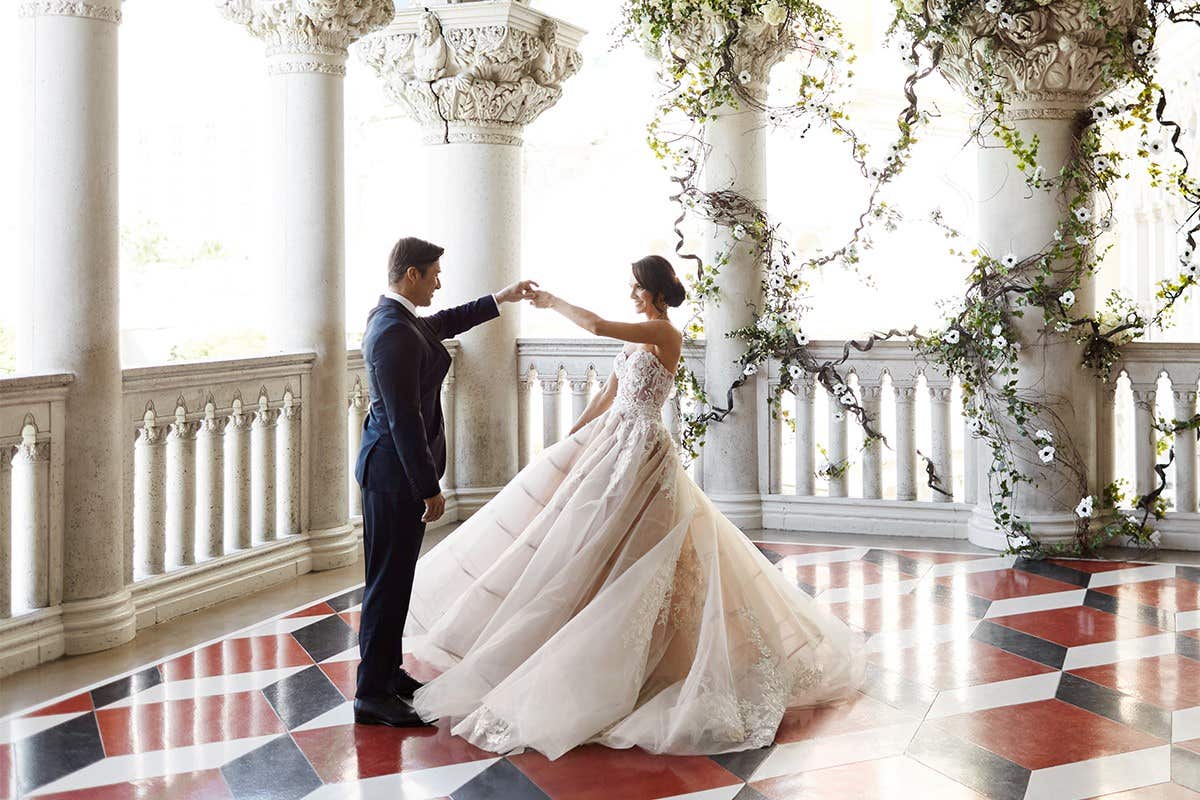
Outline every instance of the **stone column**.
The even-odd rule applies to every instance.
[[[1055,176],[1070,159],[1078,140],[1079,119],[1103,94],[1103,70],[1113,57],[1105,37],[1135,24],[1136,6],[1131,0],[1104,0],[1103,25],[1088,17],[1088,6],[1057,0],[1015,15],[1013,27],[997,28],[994,16],[981,7],[970,13],[965,24],[974,46],[965,49],[957,42],[948,42],[941,70],[967,92],[980,73],[978,58],[986,52],[1007,103],[1006,118],[1027,141],[1039,140],[1038,161],[1046,176]],[[1013,513],[1030,524],[1033,536],[1047,542],[1073,538],[1078,523],[1074,508],[1084,494],[1097,494],[1096,406],[1095,375],[1080,367],[1081,349],[1059,333],[1043,330],[1041,310],[1030,309],[1021,317],[1009,317],[1023,345],[1019,358],[1018,388],[1035,396],[1051,413],[1030,422],[1032,427],[1060,430],[1056,445],[1062,459],[1072,446],[1087,477],[1086,486],[1062,467],[1042,468],[1035,443],[1019,437],[1016,456],[1019,468],[1035,480],[1019,486],[1013,502]],[[988,253],[999,259],[1010,252],[1022,260],[1050,245],[1072,197],[1064,197],[1058,187],[1030,190],[1015,168],[1013,156],[995,141],[978,152],[980,238]],[[981,492],[967,532],[972,543],[999,549],[1008,546],[1003,533],[995,528],[989,494]],[[1090,280],[1076,292],[1075,314],[1087,314],[1094,308],[1094,292]],[[1049,414],[1059,417],[1056,426]]]
[[[63,597],[62,618],[67,655],[102,650],[130,640],[135,632],[134,611],[124,574],[122,455],[127,444],[121,436],[122,408],[118,283],[118,26],[121,19],[120,0],[64,2],[38,0],[17,4],[26,43],[22,84],[25,88],[25,149],[22,155],[23,239],[23,277],[28,313],[20,328],[22,368],[40,372],[73,372],[68,401],[70,412],[61,444],[64,454]]]
[[[492,292],[524,276],[521,261],[522,132],[525,127],[560,99],[562,83],[579,69],[581,59],[576,49],[584,32],[514,1],[431,3],[428,8],[403,8],[388,29],[362,43],[363,60],[379,74],[392,101],[424,127],[430,165],[429,205],[437,211],[428,231],[405,231],[444,245],[442,304],[456,304]],[[468,517],[494,495],[518,470],[518,398],[514,381],[520,310],[506,305],[499,319],[461,336],[461,349],[456,361],[456,414],[459,424],[453,447],[460,518]]]
[[[1175,454],[1175,481],[1176,487],[1175,510],[1184,513],[1195,513],[1197,509],[1196,434],[1189,430],[1176,434],[1174,442]],[[1197,392],[1189,389],[1175,389],[1173,393],[1175,418],[1188,421],[1196,412]]]
[[[310,538],[313,570],[331,569],[353,563],[357,557],[357,538],[348,516],[346,402],[347,390],[344,258],[344,78],[348,44],[389,23],[394,13],[393,0],[216,0],[222,13],[265,43],[273,106],[271,143],[274,218],[268,250],[276,256],[275,318],[270,326],[278,349],[314,351],[317,357],[302,397],[309,428],[303,456],[308,480],[302,482],[303,526]]]

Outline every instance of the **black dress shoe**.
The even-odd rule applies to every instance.
[[[395,697],[385,698],[356,698],[354,702],[355,723],[366,725],[384,725],[394,727],[419,727],[432,726],[433,722],[424,722],[409,704]]]
[[[392,684],[393,693],[402,699],[411,702],[416,691],[425,685],[414,678],[404,670],[400,670],[393,679]]]

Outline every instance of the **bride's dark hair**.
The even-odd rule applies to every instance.
[[[686,297],[686,293],[671,264],[667,259],[657,255],[650,255],[632,263],[633,275],[638,284],[653,296],[655,305],[659,307],[659,301],[672,308],[682,305]]]

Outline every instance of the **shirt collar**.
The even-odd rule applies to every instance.
[[[409,299],[398,293],[396,293],[390,290],[384,291],[384,296],[398,302],[408,310],[414,316],[416,316],[416,307]]]

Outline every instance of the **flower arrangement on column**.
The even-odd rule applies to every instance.
[[[1165,471],[1174,453],[1156,467],[1160,485],[1133,501],[1133,514],[1116,512],[1124,490],[1116,484],[1089,491],[1089,470],[1051,408],[1016,380],[1022,348],[1057,338],[1077,345],[1080,367],[1110,381],[1123,345],[1169,323],[1173,305],[1198,281],[1196,248],[1200,222],[1200,187],[1179,144],[1183,129],[1169,114],[1166,94],[1157,81],[1156,39],[1166,24],[1200,24],[1200,3],[1165,0],[894,0],[896,14],[889,35],[904,48],[911,69],[903,80],[903,105],[889,152],[877,159],[855,132],[841,98],[853,75],[854,54],[833,14],[807,0],[626,0],[621,36],[641,44],[660,61],[665,93],[648,130],[648,141],[677,184],[676,251],[696,266],[690,292],[695,308],[685,332],[691,338],[703,332],[700,316],[705,305],[720,301],[717,277],[728,260],[720,254],[709,263],[686,251],[682,224],[689,215],[727,227],[736,242],[751,241],[763,270],[763,303],[754,326],[732,332],[746,343],[742,374],[717,406],[687,367],[679,369],[678,390],[694,407],[682,416],[681,446],[694,457],[708,428],[731,411],[735,393],[768,357],[778,359],[782,374],[797,382],[811,373],[864,428],[866,446],[883,438],[840,372],[853,350],[864,351],[882,339],[908,335],[919,353],[961,381],[972,434],[987,444],[993,518],[1014,552],[1031,557],[1091,551],[1116,539],[1151,547],[1159,540],[1149,523],[1164,510]],[[976,107],[970,137],[1007,149],[1029,192],[1049,192],[1060,199],[1061,218],[1051,238],[1035,252],[996,252],[965,244],[936,211],[931,218],[956,243],[954,250],[970,267],[962,298],[947,306],[943,329],[922,334],[894,330],[845,343],[840,359],[820,362],[809,353],[802,323],[807,270],[835,262],[854,270],[877,229],[893,230],[902,222],[898,207],[884,198],[884,188],[906,165],[922,124],[929,119],[916,90],[935,71],[963,87]],[[730,190],[702,191],[695,178],[708,153],[702,130],[718,108],[731,105],[762,109],[770,126],[826,127],[841,138],[871,191],[843,244],[831,252],[799,257],[760,206]],[[1179,197],[1192,211],[1183,229],[1178,274],[1159,283],[1155,308],[1146,309],[1114,291],[1098,310],[1078,308],[1076,298],[1098,269],[1105,250],[1095,243],[1113,224],[1112,196],[1135,162],[1147,171],[1152,185]],[[1036,74],[1043,88],[1072,85],[1071,99],[1092,98],[1070,112],[1076,145],[1064,167],[1052,172],[1039,163],[1039,140],[1025,137],[1010,119],[1010,108]],[[1042,543],[1013,507],[1018,488],[1053,474],[1074,486],[1075,535],[1068,540]],[[783,105],[769,106],[754,74],[743,66],[756,46],[802,53],[797,95]],[[1157,423],[1164,436],[1197,435],[1199,416]],[[775,414],[789,383],[783,379],[771,401]],[[926,460],[931,488],[946,483]],[[844,470],[845,463],[824,465],[826,475]]]

